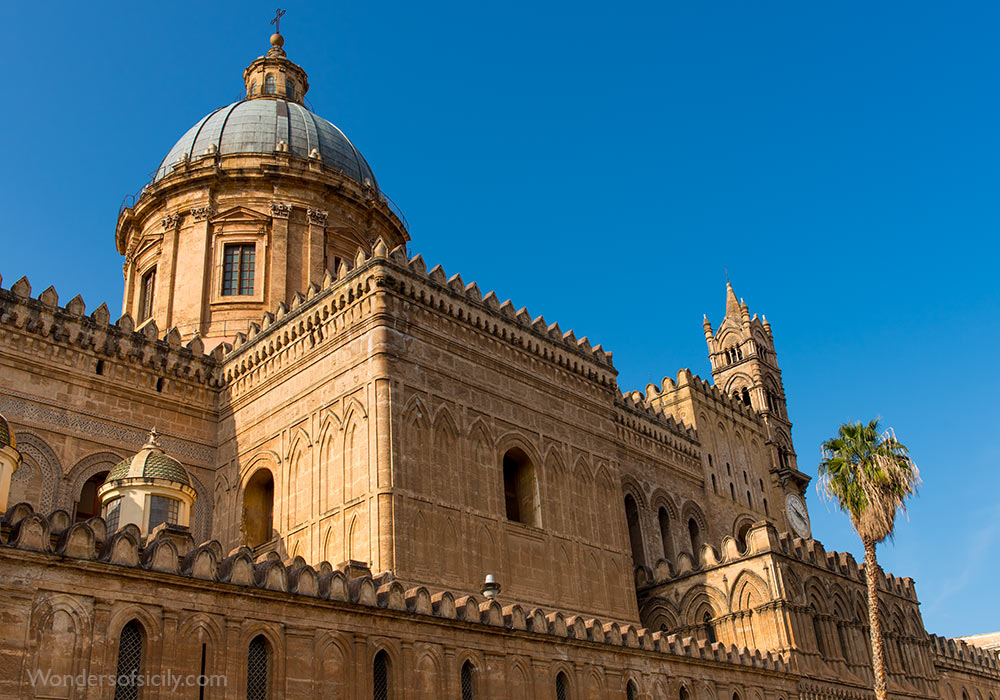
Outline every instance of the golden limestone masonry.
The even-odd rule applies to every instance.
[[[717,328],[704,320],[712,379],[681,371],[642,391],[620,392],[610,351],[409,254],[406,220],[383,192],[366,160],[341,130],[303,106],[310,81],[274,34],[269,51],[245,68],[246,97],[207,115],[178,140],[149,182],[119,213],[114,241],[124,258],[123,315],[115,322],[104,304],[89,313],[79,295],[62,304],[53,287],[36,294],[23,277],[0,294],[0,698],[387,699],[861,700],[873,696],[863,570],[850,554],[827,552],[811,535],[805,492],[810,478],[798,469],[773,329],[727,286],[725,315]],[[896,699],[1000,700],[1000,664],[994,652],[925,632],[912,579],[880,577],[891,693]]]

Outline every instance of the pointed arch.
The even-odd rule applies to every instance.
[[[454,504],[461,499],[461,494],[455,492],[462,480],[462,476],[458,471],[458,439],[459,433],[456,422],[447,406],[441,405],[433,421],[431,457],[428,474],[435,482],[434,495],[447,503]]]
[[[341,459],[343,478],[344,504],[352,501],[362,496],[370,490],[368,421],[363,414],[352,407],[346,415],[342,432],[342,450]]]
[[[467,477],[460,481],[466,485],[466,489],[463,501],[469,507],[482,512],[489,512],[493,510],[491,506],[491,485],[500,481],[494,473],[493,444],[490,428],[481,417],[477,417],[469,428],[465,452]]]
[[[413,395],[406,403],[400,416],[401,428],[399,435],[400,474],[402,485],[407,489],[419,494],[425,491],[424,472],[428,465],[430,442],[430,414],[420,396]]]

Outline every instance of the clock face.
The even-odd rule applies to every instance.
[[[804,502],[797,494],[788,494],[786,497],[786,512],[788,521],[794,532],[800,537],[807,539],[811,537],[811,530],[809,516]]]

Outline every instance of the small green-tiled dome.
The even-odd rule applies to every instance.
[[[154,478],[166,480],[190,486],[190,479],[184,467],[175,459],[165,454],[160,446],[154,429],[150,435],[150,439],[137,454],[118,463],[109,473],[104,483],[108,483],[131,478]]]
[[[1,414],[0,417],[0,448],[7,447],[16,447],[16,441],[7,421]]]

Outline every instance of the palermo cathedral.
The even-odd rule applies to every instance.
[[[119,210],[114,242],[125,263],[121,317],[19,279],[0,290],[0,698],[282,699],[286,698],[475,699],[862,700],[873,697],[864,573],[851,554],[828,552],[812,537],[805,493],[810,478],[798,468],[772,327],[727,287],[722,321],[702,325],[712,369],[708,380],[684,369],[642,392],[619,389],[611,352],[411,254],[406,220],[383,192],[364,157],[341,130],[306,107],[309,76],[288,58],[277,33],[268,51],[244,69],[245,97],[206,115],[178,139],[146,186]],[[1000,662],[995,652],[925,632],[913,580],[886,574],[878,580],[892,697],[1000,700]]]

